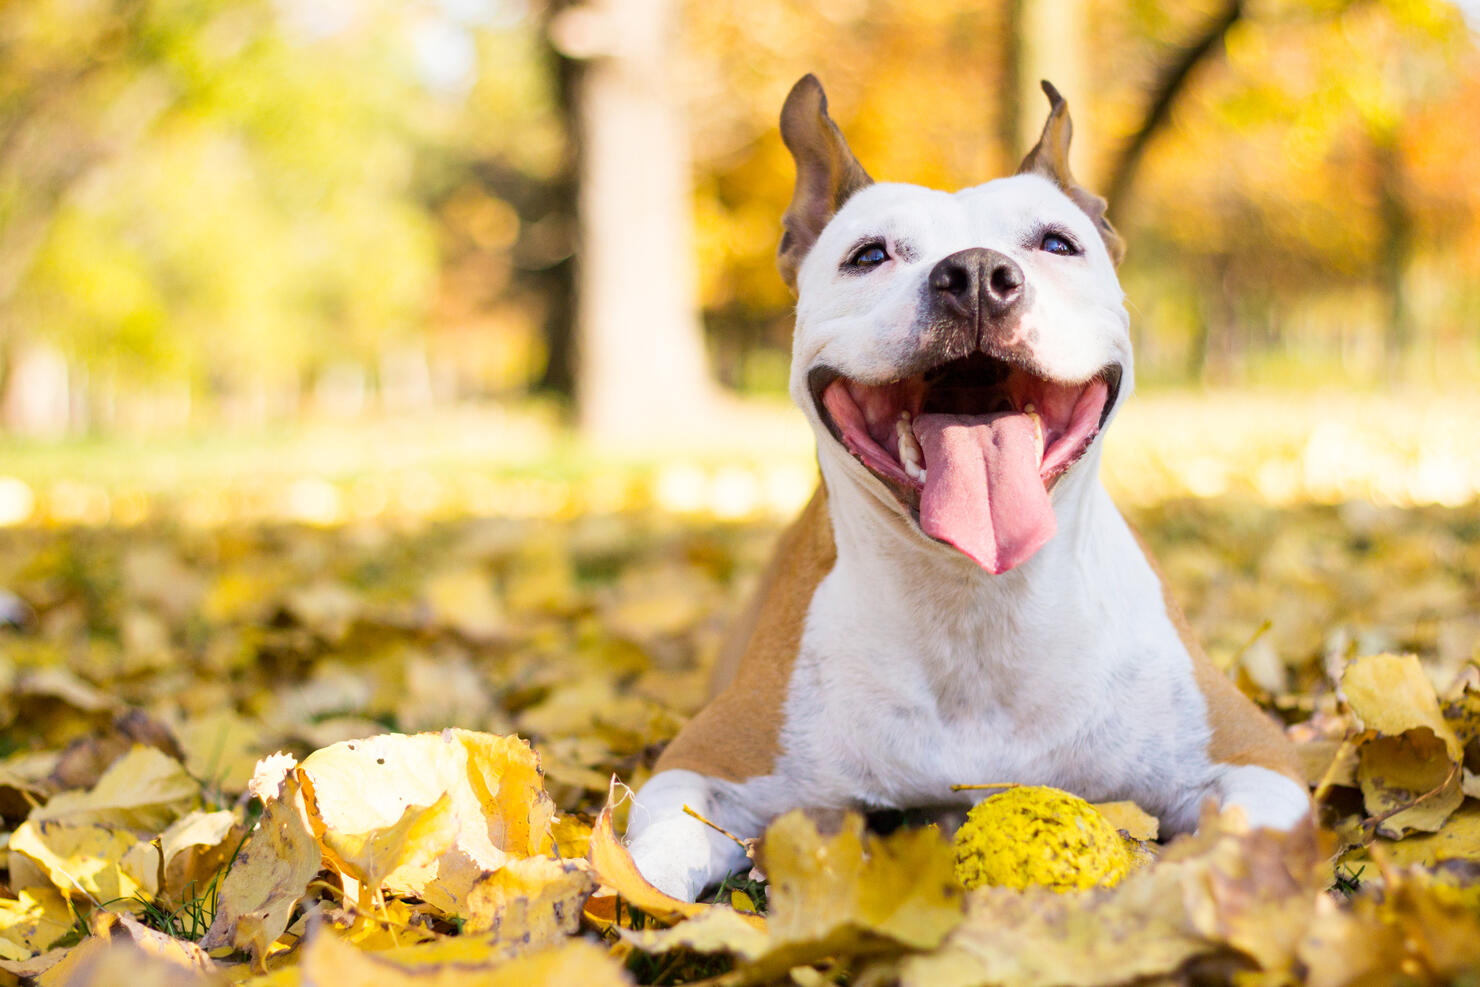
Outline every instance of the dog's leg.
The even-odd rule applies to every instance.
[[[708,885],[716,883],[732,872],[748,869],[750,865],[744,849],[732,839],[683,811],[685,805],[744,840],[759,835],[759,821],[719,788],[722,784],[689,770],[665,770],[653,776],[637,794],[629,816],[627,838],[630,851],[642,875],[657,888],[677,898],[693,902]]]

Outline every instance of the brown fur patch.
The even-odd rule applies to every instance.
[[[1161,586],[1164,606],[1192,660],[1196,685],[1204,695],[1211,734],[1208,749],[1209,758],[1215,762],[1239,766],[1248,765],[1263,767],[1285,775],[1304,787],[1306,781],[1293,745],[1269,717],[1212,663],[1197,641],[1185,616],[1171,595],[1169,587],[1140,532],[1132,528],[1132,532]]]
[[[663,753],[656,765],[656,771],[681,769],[736,782],[770,773],[779,751],[779,737],[786,695],[806,616],[818,584],[832,568],[836,557],[825,489],[821,485],[803,512],[783,535],[754,599],[733,629],[717,664],[715,684],[724,688],[689,722]]]

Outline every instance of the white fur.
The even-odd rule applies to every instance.
[[[659,887],[687,899],[745,862],[731,841],[681,812],[685,802],[740,837],[756,837],[770,818],[793,807],[858,808],[970,805],[981,793],[951,793],[952,784],[1007,782],[1053,785],[1095,800],[1131,799],[1160,817],[1165,835],[1192,829],[1205,800],[1242,806],[1253,824],[1289,827],[1307,812],[1306,793],[1274,771],[1210,762],[1207,707],[1155,574],[1098,479],[1101,440],[1051,490],[1059,531],[1032,559],[993,577],[959,552],[924,535],[893,495],[828,433],[806,387],[808,370],[823,363],[856,380],[887,382],[910,355],[923,280],[940,258],[969,247],[993,248],[1017,260],[1034,290],[1022,327],[1037,330],[1034,358],[1056,380],[1086,380],[1113,362],[1123,370],[1119,402],[1131,392],[1133,373],[1127,318],[1112,262],[1090,219],[1049,181],[1025,174],[951,194],[902,185],[872,185],[853,196],[827,226],[801,266],[791,391],[815,430],[838,559],[813,596],[786,696],[779,756],[770,774],[736,784],[685,771],[660,772],[643,788],[629,836],[638,867]],[[865,274],[840,272],[841,259],[862,238],[883,235],[891,259]],[[1068,229],[1085,252],[1066,258],[1037,249],[1046,222]]]
[[[733,785],[689,771],[673,770],[660,772],[644,785],[629,812],[627,835],[630,850],[645,877],[655,886],[673,896],[694,901],[706,885],[748,866],[746,852],[733,840],[683,810],[687,807],[708,819],[725,818],[725,827],[734,826],[753,837],[765,823],[742,798],[736,798]]]

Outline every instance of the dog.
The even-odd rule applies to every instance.
[[[1205,801],[1241,809],[1251,825],[1290,829],[1309,816],[1310,800],[1296,760],[1281,731],[1211,665],[1198,647],[1145,550],[1099,482],[1100,437],[1133,388],[1133,367],[1124,297],[1116,272],[1124,251],[1102,199],[1078,185],[1067,166],[1072,127],[1065,100],[1045,81],[1050,110],[1041,136],[1015,175],[953,193],[871,180],[828,115],[823,87],[809,74],[792,88],[781,113],[781,135],[797,166],[794,196],[784,219],[777,266],[797,297],[790,392],[816,434],[821,485],[780,546],[718,662],[724,687],[667,747],[630,810],[627,839],[637,867],[656,888],[687,901],[748,862],[738,843],[685,812],[686,806],[740,838],[757,837],[771,818],[796,807],[830,810],[969,806],[979,793],[953,793],[952,784],[1012,782],[1059,787],[1094,801],[1130,799],[1159,818],[1163,836],[1194,829]]]

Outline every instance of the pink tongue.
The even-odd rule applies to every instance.
[[[1034,424],[1026,414],[1010,412],[989,416],[926,414],[916,418],[914,430],[924,453],[926,477],[920,508],[921,528],[930,536],[951,543],[991,573],[1000,575],[1027,560],[1055,534],[1057,521],[1039,471]]]

